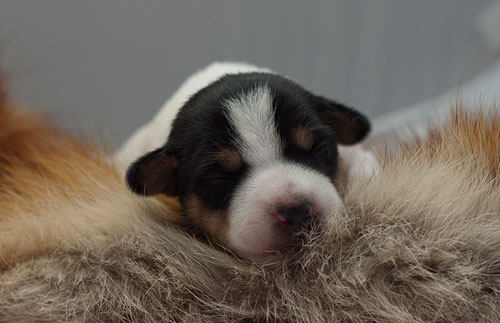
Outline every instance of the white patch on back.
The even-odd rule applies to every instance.
[[[376,175],[380,172],[381,167],[379,162],[377,158],[373,152],[363,149],[361,145],[349,146],[345,146],[339,145],[338,147],[339,155],[343,162],[346,171],[347,171],[349,182],[359,178],[363,178],[368,179]]]
[[[273,99],[269,88],[265,86],[261,86],[252,90],[247,93],[243,93],[233,99],[228,100],[225,105],[228,119],[239,136],[237,143],[246,162],[253,166],[261,166],[279,160],[282,151],[280,139],[276,128],[273,108],[272,104]]]

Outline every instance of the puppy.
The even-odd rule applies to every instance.
[[[248,259],[261,261],[274,252],[290,247],[295,243],[296,233],[316,219],[343,211],[343,204],[340,196],[347,176],[368,176],[376,171],[377,162],[373,156],[359,148],[340,148],[345,158],[339,156],[339,145],[357,145],[369,134],[370,124],[366,117],[353,109],[334,101],[311,93],[292,81],[269,70],[245,64],[216,63],[188,79],[150,124],[140,129],[124,146],[117,155],[121,163],[128,166],[126,181],[133,192],[147,196],[159,194],[179,197],[186,223],[207,236],[212,242],[223,246]]]

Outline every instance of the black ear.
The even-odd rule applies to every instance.
[[[316,108],[318,112],[322,122],[331,127],[336,134],[339,143],[345,145],[351,145],[361,142],[369,133],[371,128],[370,123],[366,117],[358,111],[336,102],[323,97],[317,97],[317,104]]]
[[[126,181],[129,187],[134,193],[147,196],[161,193],[172,196],[177,195],[177,186],[176,182],[177,178],[178,161],[175,156],[164,148],[160,148],[145,155],[133,163],[129,168],[126,175]]]

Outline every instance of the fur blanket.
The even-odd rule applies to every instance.
[[[429,133],[428,138],[404,143],[393,153],[382,154],[383,170],[378,177],[350,182],[345,198],[346,213],[329,219],[325,230],[309,232],[301,249],[279,263],[264,265],[249,264],[198,241],[178,228],[172,217],[177,208],[176,201],[137,197],[128,192],[117,168],[107,157],[107,153],[83,140],[72,138],[37,118],[9,108],[2,95],[0,114],[0,322],[50,322],[61,321],[96,322],[259,322],[499,322],[500,312],[500,117],[497,112],[466,113],[456,108],[448,123]]]

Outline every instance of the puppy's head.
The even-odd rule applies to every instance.
[[[261,260],[272,252],[294,245],[295,233],[313,219],[342,211],[342,203],[335,185],[339,170],[337,144],[349,145],[361,142],[370,130],[369,121],[358,112],[330,100],[312,94],[291,81],[277,75],[265,73],[247,73],[225,76],[197,93],[182,107],[175,120],[166,145],[145,155],[129,167],[126,180],[133,192],[146,195],[161,194],[179,196],[187,219],[214,242],[222,245],[249,259]]]

